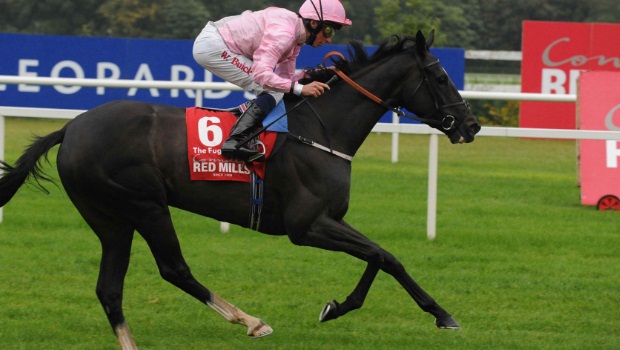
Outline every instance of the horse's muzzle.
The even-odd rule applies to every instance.
[[[472,116],[468,116],[459,126],[449,137],[452,144],[463,143],[468,143],[473,142],[477,133],[481,130],[481,126],[479,122]]]

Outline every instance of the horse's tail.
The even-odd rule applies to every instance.
[[[54,180],[44,173],[41,168],[40,158],[43,156],[47,163],[49,163],[48,157],[48,153],[51,148],[63,141],[66,130],[65,127],[46,136],[40,137],[36,137],[34,141],[19,158],[13,167],[0,159],[0,207],[3,207],[6,203],[10,201],[20,187],[21,187],[30,175],[36,182],[36,186],[46,193],[49,193],[40,183],[41,180],[52,182]]]

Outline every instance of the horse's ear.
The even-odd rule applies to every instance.
[[[421,30],[418,30],[416,34],[416,48],[419,54],[423,55],[425,53],[426,49],[426,40]]]
[[[416,34],[416,45],[420,53],[422,54],[423,52],[431,47],[434,41],[434,28],[429,34],[428,38],[425,38],[421,31],[422,30],[418,30]]]
[[[433,28],[429,34],[428,38],[426,40],[426,47],[429,48],[431,47],[434,41],[434,35],[435,31]]]

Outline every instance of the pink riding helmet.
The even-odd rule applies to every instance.
[[[342,4],[337,0],[306,0],[299,9],[299,15],[303,18],[321,21],[327,21],[349,26],[352,25],[352,21],[346,18],[346,13]]]

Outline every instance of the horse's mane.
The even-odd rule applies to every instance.
[[[364,45],[361,41],[355,40],[351,41],[347,48],[349,59],[345,60],[341,58],[334,58],[334,55],[330,60],[334,66],[348,75],[393,55],[397,54],[401,52],[410,50],[415,47],[415,38],[410,36],[400,37],[394,34],[390,39],[381,43],[376,51],[371,56],[367,52]],[[299,81],[303,84],[313,81],[318,81],[325,82],[331,78],[334,74],[333,70],[307,69],[310,77]]]
[[[387,40],[381,43],[376,51],[371,55],[368,54],[362,42],[358,41],[352,41],[348,47],[348,51],[350,58],[348,61],[340,60],[338,62],[334,62],[336,67],[349,74],[382,60],[387,57],[392,56],[401,52],[409,50],[415,47],[415,38],[408,36],[402,37],[402,38],[397,35],[393,35],[390,40]]]

